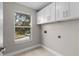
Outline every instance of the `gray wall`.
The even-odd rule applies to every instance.
[[[60,22],[59,23],[57,22],[58,23],[46,24],[42,25],[42,37],[43,36],[42,40],[42,44],[43,44],[49,48],[58,52],[63,55],[68,55],[66,56],[73,55],[79,55],[79,19],[78,21],[74,21]],[[46,30],[47,30],[47,34],[44,34],[43,31]],[[61,35],[61,39],[58,39],[58,35]]]
[[[0,2],[0,46],[3,46],[3,4],[4,3]]]
[[[40,43],[39,36],[39,29],[37,25],[36,24],[36,11],[32,9],[22,5],[12,2],[4,2],[3,5],[3,12],[4,16],[3,23],[4,21],[3,26],[3,31],[4,39],[3,37],[4,41],[3,39],[3,44],[6,49],[5,54],[7,53],[11,53],[11,52],[15,51],[26,48],[30,47],[34,45],[36,45]],[[20,12],[24,13],[29,14],[32,16],[32,41],[27,42],[19,44],[16,44],[14,40],[15,40],[14,37],[14,28],[15,30],[14,25],[15,18],[14,13],[16,12]]]

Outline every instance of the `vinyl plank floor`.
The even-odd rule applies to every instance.
[[[55,56],[53,54],[48,51],[44,48],[42,47],[37,47],[39,48],[31,49],[33,50],[23,52],[16,55],[17,56]]]

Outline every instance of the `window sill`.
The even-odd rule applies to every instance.
[[[31,41],[31,39],[29,38],[23,38],[15,40],[15,44],[19,44]]]

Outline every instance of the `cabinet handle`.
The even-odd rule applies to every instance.
[[[66,11],[63,11],[63,17],[68,17],[69,15],[68,10],[64,10]]]

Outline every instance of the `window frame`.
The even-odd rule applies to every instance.
[[[15,44],[18,44],[27,42],[32,41],[32,15],[29,14],[24,12],[14,12],[14,40]],[[29,39],[24,39],[20,40],[22,39],[18,40],[20,39],[16,40],[15,27],[16,27],[15,24],[15,17],[16,13],[24,14],[29,15],[30,15],[31,19],[30,17],[31,22],[30,20],[31,27],[30,25],[31,29],[29,30],[31,31]]]

